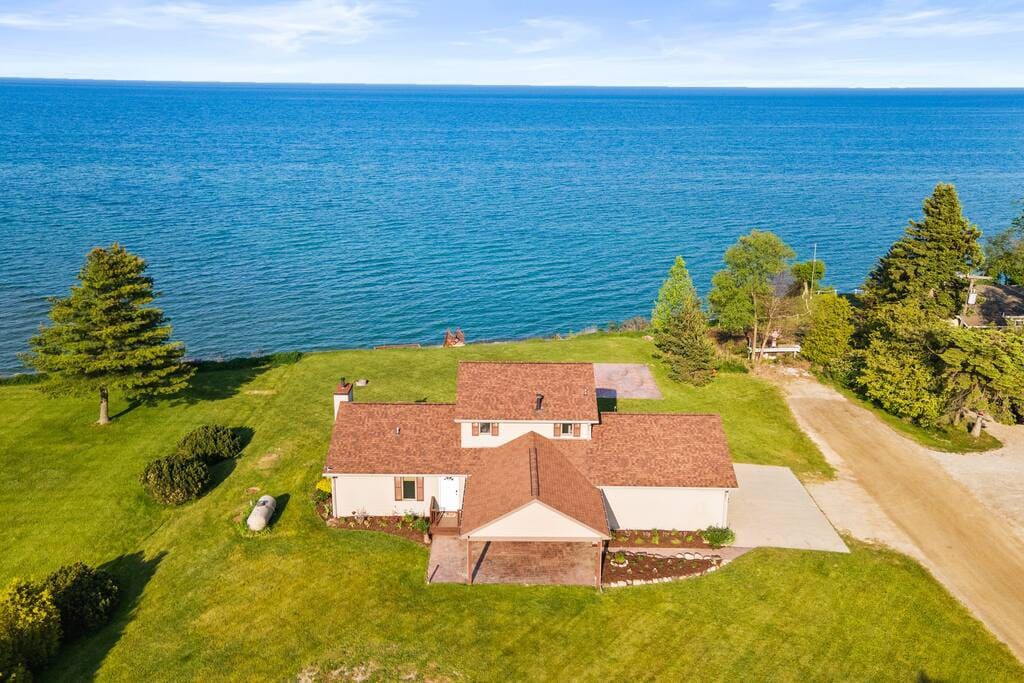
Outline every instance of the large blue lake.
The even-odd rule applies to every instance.
[[[118,240],[148,260],[177,335],[197,357],[405,342],[438,343],[445,327],[462,326],[470,340],[565,332],[646,313],[674,254],[683,254],[702,292],[735,237],[755,227],[777,231],[806,259],[815,243],[839,289],[855,288],[939,180],[957,184],[968,216],[989,234],[1007,225],[1024,193],[1024,91],[821,91],[126,84],[0,80],[0,373],[19,369],[16,355],[48,310],[43,297],[65,293],[89,248]]]

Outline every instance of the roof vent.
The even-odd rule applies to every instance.
[[[543,396],[541,393],[537,393],[535,397],[535,410],[538,411],[542,410],[543,406]]]
[[[396,437],[400,436],[401,434],[401,428],[402,427],[398,426],[395,429],[395,433]]]

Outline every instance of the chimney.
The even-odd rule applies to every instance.
[[[535,397],[535,410],[538,411],[542,410],[543,406],[543,396],[541,393],[537,393]]]
[[[346,382],[346,378],[342,377],[339,382],[338,386],[334,392],[333,404],[334,408],[334,417],[337,418],[339,407],[341,403],[353,402],[353,387],[351,383]]]

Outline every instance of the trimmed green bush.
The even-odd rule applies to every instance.
[[[60,615],[62,628],[65,640],[70,640],[95,630],[107,622],[117,605],[119,594],[119,588],[113,577],[108,573],[79,562],[63,566],[43,580],[43,587],[49,590]]]
[[[207,424],[194,429],[179,441],[177,448],[178,453],[184,457],[191,457],[200,458],[211,464],[221,460],[233,459],[239,455],[243,447],[242,441],[238,434],[228,427],[216,424]]]
[[[16,579],[0,598],[0,669],[8,669],[2,673],[12,680],[19,672],[23,675],[25,669],[37,669],[46,663],[58,650],[61,640],[60,614],[49,591],[38,584]]]
[[[183,457],[179,455],[173,455],[154,460],[147,465],[140,478],[141,483],[150,496],[165,504],[178,505],[197,498],[204,490],[210,479],[209,467],[204,460],[197,457]]]
[[[705,543],[714,548],[718,548],[730,545],[735,541],[735,534],[729,527],[715,527],[711,526],[699,532]]]

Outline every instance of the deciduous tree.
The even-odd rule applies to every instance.
[[[1024,209],[1020,214],[1014,218],[1009,227],[991,238],[985,245],[985,254],[986,274],[1011,284],[1024,285]]]
[[[151,305],[156,296],[152,279],[145,275],[146,262],[116,243],[109,248],[97,248],[90,251],[68,298],[51,298],[50,324],[42,326],[38,335],[30,340],[31,352],[22,356],[25,363],[49,376],[45,388],[54,393],[96,393],[100,400],[99,425],[109,423],[108,399],[110,390],[119,390],[132,399],[145,399],[178,391],[185,387],[194,369],[183,362],[184,344],[170,341],[172,329],[161,310]]]
[[[785,313],[788,305],[787,293],[778,291],[776,278],[786,270],[789,262],[796,254],[773,232],[753,230],[749,234],[741,236],[736,243],[727,250],[724,257],[726,268],[714,275],[709,299],[712,315],[719,327],[730,332],[747,334],[755,361],[760,358],[775,325]]]

